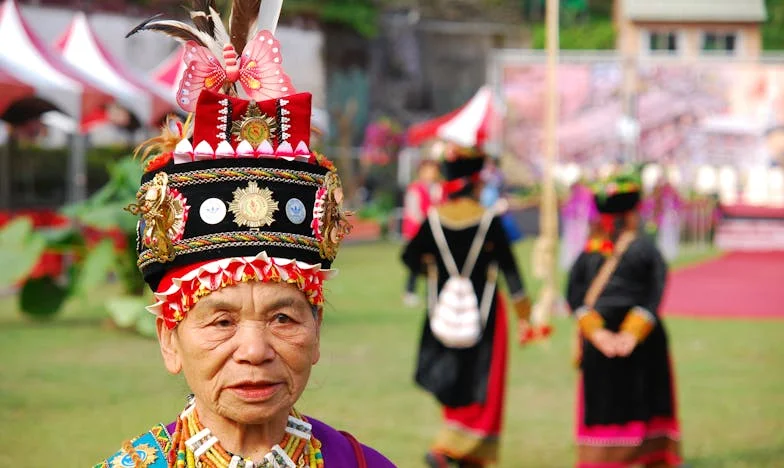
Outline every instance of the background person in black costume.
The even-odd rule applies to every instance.
[[[434,336],[429,317],[425,320],[418,357],[416,382],[435,396],[444,407],[444,425],[426,458],[430,467],[480,467],[496,462],[503,409],[507,351],[507,321],[504,300],[496,290],[495,275],[499,272],[505,276],[518,318],[519,333],[522,338],[529,330],[530,302],[526,296],[522,280],[499,216],[493,211],[489,212],[479,202],[479,175],[485,160],[485,155],[475,151],[450,146],[443,164],[445,202],[430,216],[438,221],[427,220],[403,252],[402,260],[413,271],[425,272],[430,267],[431,293],[442,290],[450,275],[442,253],[444,249],[434,235],[434,221],[439,232],[443,232],[449,254],[460,269],[465,263],[478,232],[483,242],[469,277],[481,308],[486,288],[493,288],[485,299],[489,305],[486,325],[479,341],[473,346],[461,348],[447,346]],[[484,224],[488,230],[482,239],[480,230]],[[435,303],[432,299],[428,305],[431,313]]]
[[[653,240],[642,234],[637,209],[640,198],[640,182],[637,174],[616,176],[601,185],[596,192],[596,201],[602,221],[571,269],[567,289],[567,299],[579,322],[582,354],[580,362],[581,375],[578,386],[578,410],[577,421],[578,467],[605,468],[643,465],[647,467],[674,467],[681,463],[679,440],[680,434],[674,391],[674,379],[668,348],[667,336],[658,312],[666,280],[667,266]]]

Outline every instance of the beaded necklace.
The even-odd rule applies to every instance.
[[[593,253],[598,252],[605,256],[608,256],[612,254],[614,250],[614,244],[611,239],[600,237],[593,237],[588,240],[585,246],[585,252],[589,253]]]
[[[172,438],[172,448],[169,454],[169,466],[176,468],[323,468],[324,464],[321,449],[321,443],[311,434],[312,426],[294,408],[289,415],[285,434],[281,442],[272,447],[271,451],[259,462],[255,463],[251,460],[226,451],[209,429],[204,427],[199,420],[193,400],[178,417],[175,431]]]

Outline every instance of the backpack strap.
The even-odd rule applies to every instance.
[[[477,261],[479,256],[491,223],[495,215],[495,211],[492,209],[488,209],[484,214],[481,220],[476,236],[475,236],[463,267],[462,275],[468,278],[471,274]]]
[[[458,268],[446,240],[436,209],[433,208],[428,211],[428,218],[436,243],[445,265],[446,269],[450,276],[458,276],[469,277],[477,261],[492,220],[495,215],[495,210],[489,209],[483,214],[476,234],[473,240],[463,268],[462,273]]]
[[[363,449],[360,444],[353,435],[345,431],[338,431],[347,439],[351,446],[355,457],[357,461],[357,468],[368,468]]]
[[[482,322],[483,329],[487,322],[488,316],[494,293],[495,293],[499,267],[497,263],[494,262],[490,264],[488,271],[487,279],[482,297],[479,304],[480,310],[480,315]]]
[[[459,270],[448,246],[437,212],[435,208],[431,208],[428,212],[428,218],[435,241],[445,265],[446,269],[450,276],[459,276],[460,274]]]

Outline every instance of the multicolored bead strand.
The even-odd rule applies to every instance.
[[[203,426],[199,420],[194,401],[190,400],[188,405],[178,418],[173,436],[173,444],[168,456],[169,466],[175,468],[271,468],[279,466],[290,468],[302,466],[313,468],[323,468],[324,464],[321,449],[321,444],[311,433],[311,426],[299,412],[292,410],[287,423],[286,432],[282,440],[258,463],[226,451],[211,431]]]

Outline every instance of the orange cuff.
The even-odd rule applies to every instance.
[[[604,328],[604,320],[600,314],[594,310],[590,310],[579,315],[578,324],[580,331],[586,338],[591,336],[598,330]]]
[[[531,303],[530,298],[526,296],[521,299],[514,301],[514,305],[516,313],[519,319],[528,321],[530,317],[531,313]]]
[[[644,341],[653,329],[655,323],[650,313],[642,309],[635,307],[629,311],[629,312],[621,325],[621,331],[630,333],[637,338],[638,343]]]

